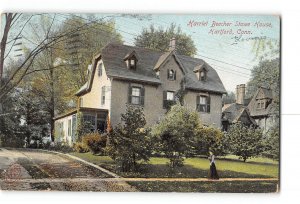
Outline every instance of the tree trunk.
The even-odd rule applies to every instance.
[[[11,13],[7,13],[9,14],[5,14],[6,18],[5,26],[4,29],[3,36],[1,40],[1,44],[0,47],[1,51],[0,62],[0,85],[1,83],[3,74],[4,66],[4,59],[6,47],[7,40],[13,18],[13,14]]]
[[[52,49],[50,49],[50,62],[51,64],[49,65],[50,77],[50,110],[50,125],[51,137],[51,141],[54,142],[54,128],[55,120],[54,122],[55,110],[55,101],[54,80],[54,76],[53,61],[54,61],[52,53]]]

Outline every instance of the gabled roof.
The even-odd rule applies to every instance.
[[[272,91],[273,90],[262,87],[260,87],[255,93],[252,98],[249,104],[248,103],[248,108],[251,116],[255,117],[256,116],[267,116],[274,113],[275,111],[275,107],[273,103],[273,96]],[[257,109],[257,101],[262,99],[267,99],[269,103],[265,109]]]
[[[136,53],[134,50],[132,51],[127,54],[126,55],[124,58],[124,60],[131,59],[133,56],[138,62],[138,58]]]
[[[176,53],[175,50],[174,50],[167,52],[162,55],[161,56],[157,62],[154,68],[155,71],[159,70],[159,68],[165,64],[168,60],[169,58],[174,57],[174,58],[178,64],[183,73],[186,73],[186,70],[184,66],[178,58]]]
[[[222,109],[222,113],[224,114],[223,119],[229,120],[227,121],[230,123],[235,123],[239,121],[246,123],[245,122],[247,121],[241,121],[244,120],[240,117],[245,116],[246,116],[248,120],[249,123],[253,125],[257,125],[254,119],[253,120],[250,116],[249,110],[244,106],[241,104],[233,103],[231,104],[225,104]]]
[[[202,71],[203,70],[208,71],[205,66],[205,63],[202,63],[198,65],[194,68],[194,70],[192,71],[197,72]]]
[[[144,48],[137,47],[118,44],[111,43],[103,48],[102,52],[93,59],[92,71],[86,86],[85,84],[76,94],[78,96],[90,91],[97,63],[102,58],[105,67],[107,76],[124,80],[133,80],[133,81],[149,83],[156,85],[161,84],[161,80],[156,77],[155,69],[158,69],[165,62],[167,58],[173,56],[183,70],[185,77],[185,86],[187,89],[191,89],[199,91],[204,91],[213,92],[221,94],[226,93],[226,91],[216,71],[203,60],[187,56],[177,54],[173,51],[169,52],[162,52]],[[128,69],[124,61],[124,57],[134,51],[138,56],[139,60],[134,70]],[[207,72],[207,81],[199,81],[196,75],[193,71],[196,66],[205,63],[206,65]]]

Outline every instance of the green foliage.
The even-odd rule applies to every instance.
[[[251,127],[244,126],[242,123],[239,122],[232,125],[231,126],[227,134],[228,144],[230,148],[231,153],[232,153],[237,156],[238,156],[244,160],[244,162],[249,158],[257,156],[263,151],[263,145],[262,141],[263,135],[262,130]]]
[[[109,134],[107,151],[111,158],[116,161],[117,169],[121,170],[122,172],[135,171],[138,169],[138,161],[142,161],[147,162],[151,153],[152,146],[151,144],[151,140],[149,136],[149,130],[145,128],[146,122],[144,114],[142,108],[134,106],[127,105],[126,113],[122,114],[121,115],[122,124],[117,125]]]
[[[230,104],[235,102],[235,93],[231,91],[228,91],[228,94],[224,95],[222,98],[222,102],[223,106],[225,104]]]
[[[92,154],[100,153],[104,153],[104,148],[106,147],[107,137],[106,135],[101,135],[98,133],[90,133],[82,137],[82,144],[88,148],[90,152],[94,153]]]
[[[279,111],[279,103],[280,83],[280,62],[279,58],[275,58],[277,59],[268,60],[264,60],[259,63],[258,66],[254,67],[251,72],[251,78],[247,86],[247,96],[250,97],[257,91],[259,87],[263,87],[268,88],[273,90],[274,94],[274,101],[277,105]]]
[[[220,130],[213,127],[202,127],[197,129],[194,146],[196,153],[203,155],[209,155],[210,150],[211,151],[216,155],[225,155],[226,153],[227,147],[228,149],[226,139],[224,135]]]
[[[152,24],[149,29],[143,29],[142,33],[138,36],[135,39],[135,44],[136,46],[148,48],[160,51],[168,51],[169,47],[170,40],[173,38],[177,39],[176,40],[176,52],[179,54],[183,55],[192,56],[196,54],[197,50],[191,37],[182,32],[180,27],[176,27],[176,25],[175,24],[171,24],[171,26],[167,29],[165,31],[163,27],[156,29]]]
[[[275,160],[279,161],[280,157],[280,134],[278,125],[277,125],[273,127],[271,127],[266,136],[266,138],[264,138],[264,150],[263,155],[269,158],[271,158]]]
[[[163,152],[170,161],[170,167],[172,168],[184,165],[183,164],[183,157],[188,156],[191,151],[192,147],[192,142],[197,129],[201,126],[199,119],[198,113],[191,111],[184,107],[178,104],[172,106],[170,111],[166,115],[159,124],[154,127],[152,131],[152,134],[155,138],[157,142],[156,151]]]

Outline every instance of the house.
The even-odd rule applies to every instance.
[[[241,84],[236,87],[236,103],[226,104],[222,107],[222,129],[223,131],[227,131],[229,129],[230,125],[239,122],[243,123],[245,125],[251,127],[249,126],[257,127],[257,124],[253,118],[252,118],[248,108],[245,103],[245,92],[246,88],[245,84]]]
[[[274,94],[272,90],[267,88],[261,87],[255,92],[255,93],[250,101],[248,105],[248,110],[249,108],[250,115],[256,122],[259,127],[266,133],[274,124],[278,123],[278,118],[276,115],[277,110],[274,101]]]
[[[168,52],[163,52],[137,47],[118,44],[108,44],[99,54],[94,57],[92,64],[88,69],[89,74],[88,81],[80,89],[76,94],[78,98],[78,108],[55,118],[56,129],[59,135],[63,135],[64,141],[71,143],[75,141],[76,121],[78,113],[82,113],[84,121],[88,121],[92,124],[91,131],[105,131],[107,117],[109,117],[112,127],[121,122],[121,113],[125,113],[126,109],[126,104],[130,104],[143,107],[146,120],[148,126],[155,124],[164,116],[169,105],[175,103],[179,98],[178,94],[180,90],[184,90],[183,102],[186,107],[199,112],[199,116],[203,124],[210,125],[220,128],[221,124],[222,95],[227,93],[216,71],[207,63],[204,60],[187,56],[176,54],[176,48],[175,39],[170,40],[170,48]]]
[[[262,129],[265,134],[276,122],[275,107],[273,99],[273,95],[272,90],[267,88],[261,87],[257,90],[250,100],[245,100],[245,91],[246,87],[245,84],[237,85],[236,92],[236,102],[231,104],[224,104],[222,111],[222,130],[227,131],[230,125],[239,121],[248,126],[258,127]]]

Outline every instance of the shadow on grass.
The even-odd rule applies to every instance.
[[[118,174],[122,176],[122,177],[133,178],[207,178],[208,176],[208,170],[196,168],[190,165],[185,165],[185,166],[174,169],[169,168],[166,164],[144,164],[140,165],[139,170],[138,172],[122,172],[116,171],[116,170],[113,164],[102,164],[101,167],[105,168]],[[270,176],[255,174],[251,174],[233,171],[226,170],[224,171],[218,170],[218,175],[219,173],[220,178],[273,178]]]
[[[153,182],[128,182],[129,184],[137,187],[140,191],[145,192],[201,192],[212,193],[216,192],[223,193],[269,193],[277,191],[277,186],[278,182],[270,181],[271,182],[253,181],[239,181],[227,182],[229,181],[223,182],[208,182],[210,181],[204,182],[165,182],[155,181]]]

